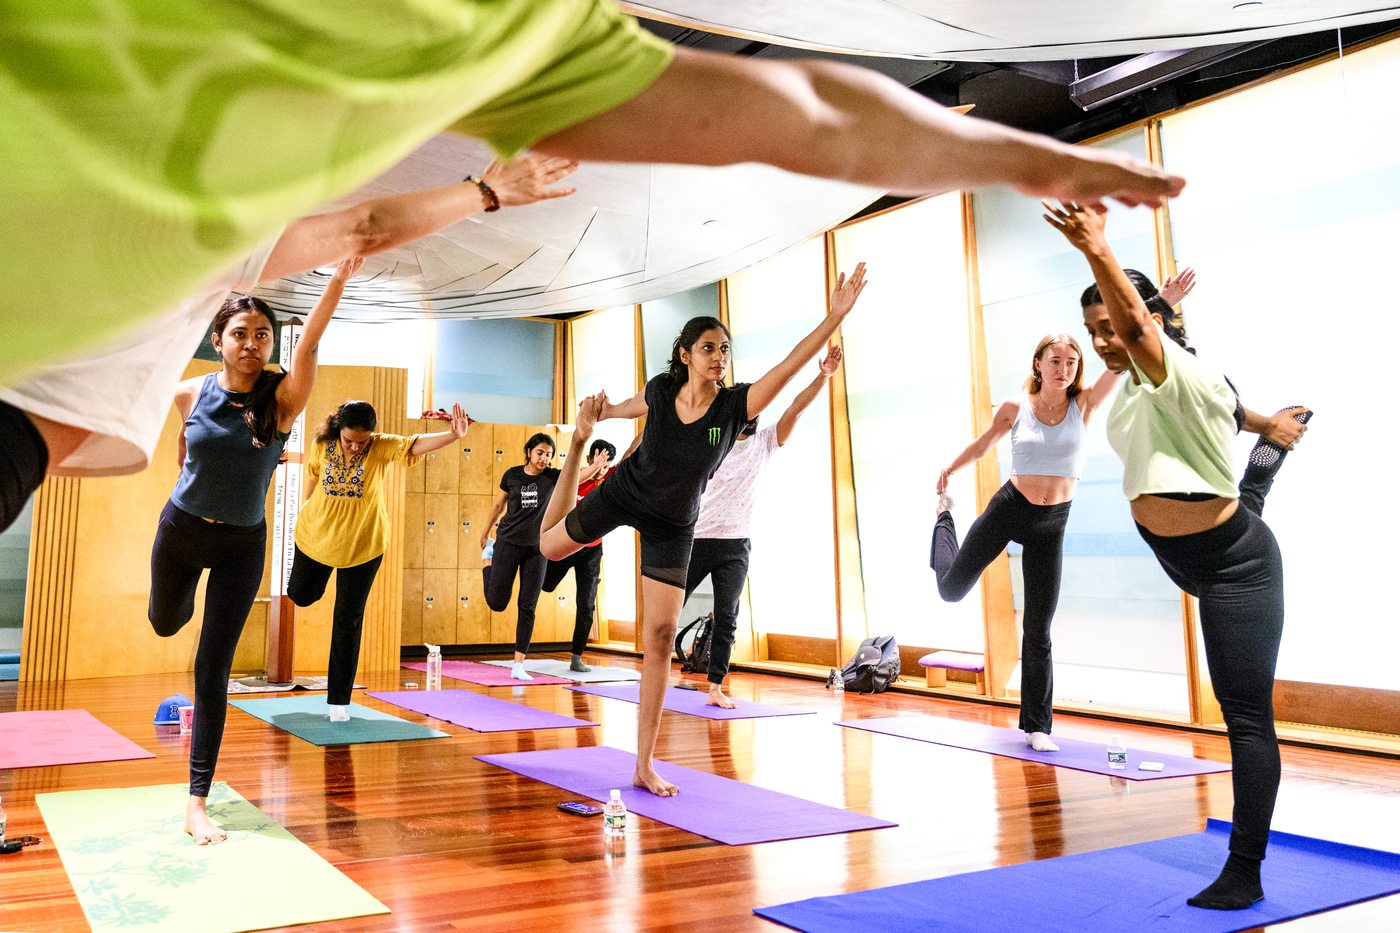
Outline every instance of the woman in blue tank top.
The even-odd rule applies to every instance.
[[[181,382],[174,400],[183,420],[177,449],[181,472],[159,522],[152,554],[152,581],[148,616],[158,636],[171,637],[192,618],[197,585],[205,568],[209,569],[202,629],[195,661],[195,711],[190,759],[190,793],[184,829],[200,844],[221,842],[226,834],[208,819],[205,808],[225,724],[228,681],[237,644],[261,582],[266,552],[265,496],[291,428],[307,404],[315,379],[317,346],[350,277],[362,266],[362,257],[341,262],[308,319],[285,374],[265,370],[274,346],[275,322],[270,308],[258,298],[228,298],[214,319],[212,341],[223,363],[221,371]]]
[[[1082,353],[1074,337],[1061,333],[1047,335],[1036,347],[1024,395],[1004,401],[996,411],[991,425],[940,473],[935,490],[940,494],[930,562],[936,573],[940,596],[947,602],[962,600],[986,568],[1012,540],[1023,545],[1022,566],[1024,589],[1020,728],[1026,733],[1026,742],[1038,751],[1058,751],[1051,739],[1053,686],[1050,629],[1057,603],[1061,576],[1063,538],[1072,498],[1083,466],[1085,429],[1090,418],[1118,385],[1118,374],[1107,370],[1087,389],[1083,388]],[[990,500],[959,548],[947,489],[951,475],[985,456],[1008,432],[1011,436],[1012,460],[1011,478]]]

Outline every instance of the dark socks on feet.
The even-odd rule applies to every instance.
[[[1187,901],[1189,906],[1215,910],[1238,910],[1245,909],[1262,900],[1264,895],[1260,878],[1261,860],[1248,858],[1231,853],[1217,879],[1209,886]]]

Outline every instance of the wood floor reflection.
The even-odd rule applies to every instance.
[[[232,708],[216,779],[225,781],[393,910],[392,914],[292,928],[321,931],[508,931],[780,930],[750,913],[753,907],[1078,853],[1200,831],[1208,817],[1230,818],[1230,775],[1134,782],[832,726],[831,720],[918,712],[1014,727],[1014,711],[898,693],[834,700],[818,683],[769,675],[735,674],[731,691],[739,698],[813,708],[818,715],[718,722],[668,712],[663,719],[658,756],[670,762],[898,822],[898,828],[731,848],[644,818],[633,817],[622,854],[605,849],[600,820],[569,816],[554,807],[573,795],[474,760],[475,755],[596,744],[633,750],[636,706],[549,686],[483,688],[445,679],[445,687],[470,689],[601,724],[597,729],[478,734],[355,694],[355,702],[452,733],[449,739],[319,748]],[[86,921],[33,801],[39,792],[184,782],[189,740],[150,722],[159,699],[193,689],[189,676],[167,675],[36,685],[0,684],[0,710],[82,708],[158,756],[153,759],[0,772],[0,796],[9,818],[8,835],[44,835],[45,845],[0,858],[0,931],[86,931]],[[1275,828],[1384,849],[1400,849],[1400,761],[1287,747]],[[1115,731],[1137,747],[1228,761],[1224,738],[1060,715],[1055,735],[1103,742]],[[1400,929],[1400,895],[1269,927],[1291,933]],[[360,676],[370,690],[390,690],[425,676],[408,670]],[[635,667],[631,659],[589,655],[594,662]]]

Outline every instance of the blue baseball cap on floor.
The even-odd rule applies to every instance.
[[[174,695],[162,701],[158,707],[152,723],[156,724],[178,724],[179,720],[178,708],[182,706],[193,706],[192,701],[186,695]]]

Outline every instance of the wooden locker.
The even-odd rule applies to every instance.
[[[496,487],[492,480],[494,457],[492,424],[473,424],[455,450],[458,469],[458,493],[462,495],[493,495]]]
[[[456,644],[491,644],[492,614],[484,599],[482,573],[477,569],[460,569],[458,573],[456,625]]]
[[[494,497],[490,495],[459,495],[458,500],[458,544],[457,567],[464,569],[469,568],[479,570],[482,564],[481,557],[480,535],[490,514]]]
[[[404,517],[404,568],[409,569],[422,569],[424,565],[424,493],[410,493],[405,494]]]
[[[455,495],[459,492],[457,453],[457,441],[445,447],[428,453],[424,459],[425,475],[424,492],[430,494],[446,494]],[[440,430],[444,430],[449,426],[450,422],[437,422]]]
[[[492,431],[491,465],[492,469],[491,486],[493,491],[499,489],[501,479],[506,470],[514,466],[522,465],[525,459],[523,449],[525,439],[529,436],[525,425],[491,425]]]
[[[405,474],[406,478],[406,493],[423,493],[425,489],[425,463],[421,459],[415,464],[408,467]],[[413,419],[406,419],[404,431],[408,435],[428,433],[434,433],[424,426],[435,423],[431,420]]]
[[[572,640],[574,626],[576,619],[576,572],[571,569],[552,593],[542,593],[542,601],[547,598],[551,601],[554,613],[553,638],[546,638],[542,635],[540,625],[536,626],[537,640],[544,641],[567,642]]]
[[[405,569],[403,574],[402,595],[403,607],[401,637],[401,645],[419,645],[424,641],[422,634],[423,600],[423,571],[419,569]]]
[[[423,496],[422,532],[423,536],[422,557],[424,569],[457,569],[458,538],[463,537],[459,532],[458,507],[458,497],[454,494],[442,494],[428,493]]]
[[[424,569],[423,574],[422,641],[439,645],[456,644],[456,613],[458,572],[454,569]]]

